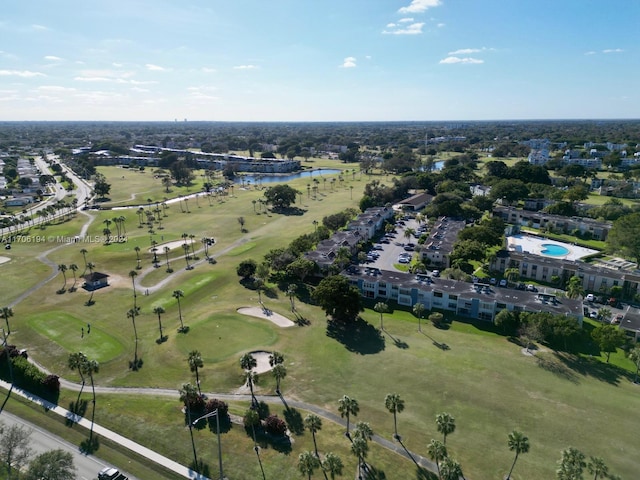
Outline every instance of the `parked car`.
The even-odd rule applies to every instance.
[[[439,277],[440,275],[440,271],[438,270],[433,270],[432,272],[432,276],[435,277]]]
[[[507,280],[505,279],[501,279],[499,282],[499,286],[502,287],[507,287]]]
[[[590,302],[594,302],[595,298],[593,294],[587,294],[585,298],[586,301]]]
[[[128,480],[128,478],[118,470],[114,468],[108,467],[104,467],[98,474],[98,480]]]
[[[528,284],[526,287],[526,289],[527,291],[536,292],[538,291],[537,287],[536,287],[532,284]]]
[[[497,281],[496,278],[490,278],[489,284],[490,283],[492,285],[496,285]]]
[[[624,316],[622,313],[618,313],[611,321],[611,324],[620,324]]]

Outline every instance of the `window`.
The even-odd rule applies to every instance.
[[[459,298],[458,297],[457,295],[449,295],[449,299],[455,301]]]
[[[433,296],[437,298],[441,298],[443,297],[443,293],[442,292],[434,291],[433,294]]]

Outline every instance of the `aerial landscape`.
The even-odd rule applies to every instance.
[[[522,2],[434,0],[275,2],[66,1],[57,5],[37,0],[8,5],[0,24],[0,228],[0,479],[53,480],[355,478],[361,480],[638,479],[636,416],[640,406],[640,104],[636,84],[638,51],[633,33],[640,6],[626,2]],[[625,16],[608,21],[616,8]]]

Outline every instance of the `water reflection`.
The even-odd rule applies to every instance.
[[[274,182],[284,183],[306,177],[311,178],[320,178],[325,175],[334,175],[342,172],[340,169],[317,169],[315,170],[308,170],[301,172],[278,175],[263,174],[249,175],[238,175],[234,180],[235,184],[253,185],[257,183],[276,183]]]

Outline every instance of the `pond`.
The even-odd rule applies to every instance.
[[[252,185],[258,182],[262,184],[267,183],[284,183],[303,178],[320,178],[324,175],[333,175],[341,173],[342,170],[338,169],[318,169],[314,170],[310,170],[294,173],[276,175],[270,174],[244,175],[239,175],[233,180],[237,184],[247,184]]]

